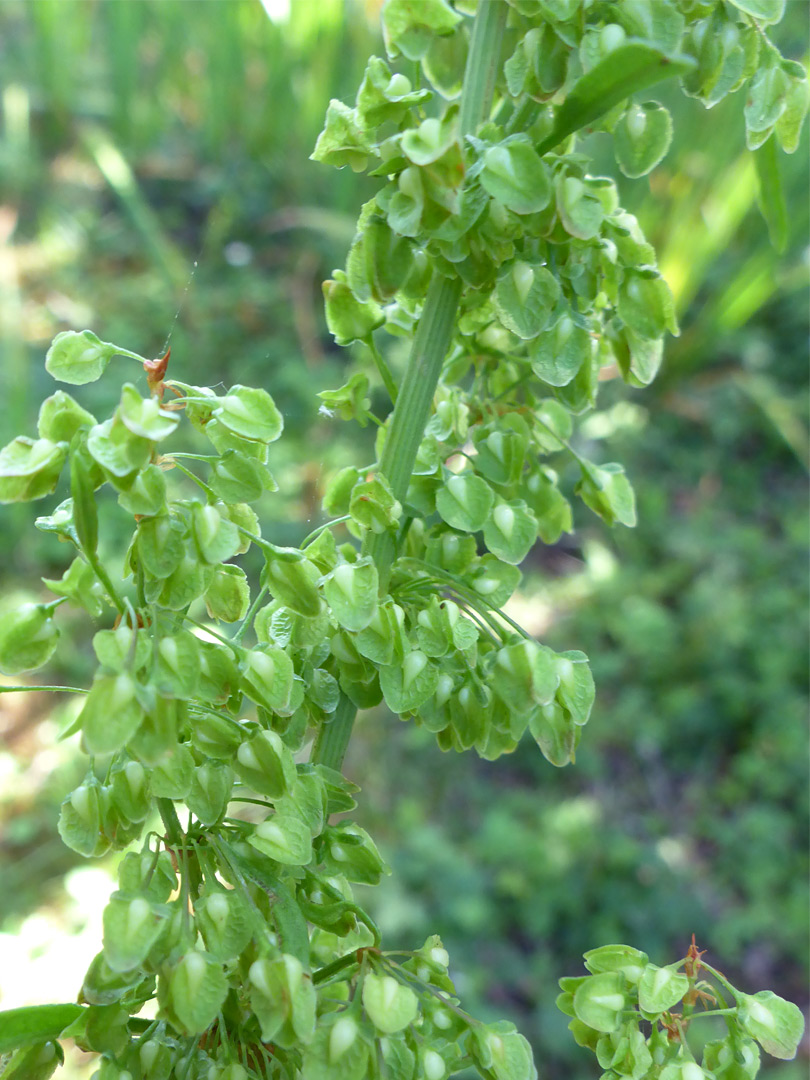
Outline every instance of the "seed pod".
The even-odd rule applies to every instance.
[[[59,634],[51,616],[51,610],[48,606],[34,603],[24,603],[0,621],[0,670],[9,675],[15,675],[41,667],[49,660],[55,650]]]
[[[241,744],[238,750],[234,764],[237,772],[241,779],[254,790],[271,798],[277,798],[286,794],[291,790],[296,778],[296,770],[291,752],[276,732],[269,730],[262,730],[257,735]]]

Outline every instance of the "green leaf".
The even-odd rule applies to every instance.
[[[306,823],[298,815],[277,813],[265,821],[257,825],[248,839],[248,843],[258,851],[283,865],[304,866],[312,860],[312,840],[310,831]]]
[[[362,986],[362,1001],[365,1012],[378,1031],[390,1035],[402,1030],[415,1021],[419,1011],[419,1004],[415,992],[390,975],[377,975],[372,972],[365,976]]]
[[[385,477],[380,475],[374,478],[360,482],[352,488],[349,512],[358,525],[375,533],[382,533],[393,528],[398,524],[402,511],[401,504],[395,497]]]
[[[488,148],[483,155],[483,167],[479,177],[482,187],[494,198],[508,209],[520,215],[535,213],[544,209],[551,201],[551,185],[547,169],[539,155],[535,151],[528,136],[521,135],[512,138],[503,143]]]
[[[111,970],[120,973],[132,971],[140,966],[166,928],[169,912],[167,908],[139,895],[132,895],[119,891],[113,893],[104,911],[103,924],[104,957]]]
[[[364,556],[353,563],[342,563],[322,579],[325,597],[335,617],[340,625],[350,631],[361,631],[368,626],[377,608],[378,600],[378,572],[373,560]]]
[[[167,749],[153,767],[150,776],[152,791],[156,797],[176,800],[185,799],[191,788],[194,771],[194,758],[189,748],[185,743],[176,743]]]
[[[83,1006],[70,1003],[61,1004],[30,1006],[0,1012],[0,1053],[5,1054],[22,1047],[37,1044],[49,1039],[56,1039],[66,1027],[73,1022],[86,1011]]]
[[[362,427],[367,423],[367,417],[370,401],[368,397],[369,383],[368,377],[363,372],[355,372],[344,385],[335,390],[319,392],[317,396],[324,402],[324,406],[329,410],[336,410],[343,420],[355,419]],[[343,470],[338,476],[345,480],[349,474],[349,470]],[[324,504],[326,507],[326,496]]]
[[[293,955],[284,955],[273,959],[263,957],[253,963],[248,975],[251,986],[250,1000],[252,1008],[259,1022],[263,1041],[271,1041],[285,1048],[291,1048],[311,1041],[315,1031],[316,1011],[316,992],[310,977],[299,960]]]
[[[348,466],[332,476],[325,486],[322,503],[324,512],[332,516],[341,516],[348,513],[352,488],[363,478],[358,470],[353,466]]]
[[[487,548],[502,561],[516,565],[520,564],[526,556],[537,538],[538,524],[534,515],[522,500],[503,501],[499,500],[490,517],[484,524],[483,535]]]
[[[444,0],[388,0],[382,11],[383,34],[389,57],[395,58],[400,52],[410,60],[419,60],[425,55],[435,37],[450,34],[461,20],[461,16]]]
[[[0,503],[31,501],[52,493],[56,487],[67,453],[66,446],[47,439],[33,440],[20,435],[0,451]]]
[[[473,441],[477,452],[474,463],[476,472],[495,484],[512,484],[518,480],[524,467],[529,440],[528,427],[520,418],[515,418],[514,427],[506,426],[505,422],[478,427],[473,432]]]
[[[787,95],[790,85],[790,78],[781,65],[774,61],[759,68],[753,77],[748,87],[744,111],[749,149],[754,149],[764,140],[757,137],[763,134],[766,139],[767,135],[786,109]]]
[[[158,601],[162,606],[175,611],[181,611],[204,593],[213,575],[213,567],[202,563],[194,551],[186,551],[177,567],[163,580],[158,596]]]
[[[592,510],[612,526],[617,522],[632,528],[636,523],[635,500],[633,490],[625,474],[622,466],[615,463],[608,463],[601,467],[588,463],[582,463],[582,478],[576,486],[575,491]]]
[[[356,110],[350,108],[337,99],[332,99],[327,109],[324,129],[318,137],[311,159],[341,168],[348,164],[356,173],[365,169],[370,155],[375,153],[372,143],[366,131],[361,117]]]
[[[285,651],[270,645],[255,649],[247,653],[241,666],[244,691],[255,702],[272,711],[285,711],[290,704],[294,682],[294,674],[292,661]]]
[[[144,399],[132,384],[127,383],[123,385],[121,401],[117,412],[123,423],[133,434],[152,441],[158,441],[173,433],[179,422],[179,413],[162,409],[157,399],[151,397]]]
[[[59,1043],[49,1040],[32,1046],[20,1048],[8,1059],[3,1058],[3,1080],[48,1080],[64,1061],[64,1053]]]
[[[175,634],[162,636],[156,646],[154,680],[160,692],[184,699],[192,698],[195,694],[200,674],[199,639],[189,631],[180,631]]]
[[[197,551],[202,559],[209,565],[216,566],[233,557],[241,545],[240,535],[236,525],[221,514],[216,506],[196,504],[192,510],[192,532]]]
[[[147,465],[152,453],[152,445],[150,441],[131,432],[118,416],[92,427],[87,438],[87,449],[95,461],[108,473],[120,480],[134,479],[134,474]]]
[[[584,953],[585,966],[593,974],[605,972],[621,972],[630,984],[637,983],[649,961],[647,954],[630,946],[622,945],[606,945]]]
[[[549,270],[541,264],[531,264],[522,260],[518,260],[505,268],[492,295],[492,302],[501,324],[524,340],[534,338],[545,329],[561,294],[559,283]]]
[[[305,970],[309,970],[309,934],[306,922],[294,897],[287,887],[268,868],[266,859],[261,859],[245,845],[237,847],[226,844],[229,858],[235,862],[240,871],[256,883],[270,897],[272,916],[284,952],[294,956],[299,960]]]
[[[583,652],[571,651],[557,654],[557,669],[560,681],[557,691],[556,698],[571,714],[575,723],[581,726],[588,722],[595,696],[595,687],[587,657]]]
[[[786,94],[784,111],[776,122],[775,129],[776,136],[783,150],[790,154],[794,153],[798,146],[800,133],[810,105],[810,87],[806,73],[802,74],[796,77],[792,77]]]
[[[555,184],[557,210],[564,229],[574,237],[584,240],[592,239],[599,234],[605,214],[604,206],[589,182],[576,176],[560,173]]]
[[[119,674],[128,670],[137,671],[146,663],[151,654],[151,641],[145,630],[134,630],[127,623],[122,623],[114,630],[101,630],[94,635],[92,642],[99,664],[115,674]]]
[[[256,917],[240,890],[214,887],[206,890],[195,903],[195,923],[211,956],[220,961],[236,960],[252,938]]]
[[[385,321],[382,310],[376,302],[370,300],[363,302],[357,299],[345,281],[335,278],[324,281],[322,287],[325,305],[325,313],[328,327],[338,345],[347,346],[358,340],[364,340]]]
[[[109,851],[110,843],[102,832],[102,815],[107,811],[101,787],[95,777],[89,777],[86,781],[74,790],[61,804],[58,825],[59,834],[68,847],[86,857],[97,857]]]
[[[676,970],[674,965],[662,968],[648,962],[638,984],[639,1006],[645,1013],[659,1014],[672,1008],[682,999],[689,989],[689,980],[685,974]]]
[[[43,584],[58,596],[66,596],[77,606],[86,609],[95,619],[101,615],[105,607],[105,593],[94,572],[82,557],[77,556],[59,579],[42,578]]]
[[[98,543],[98,517],[95,491],[94,472],[98,473],[97,467],[84,447],[74,445],[70,463],[70,477],[71,497],[73,501],[73,518],[77,536],[83,550],[90,558],[96,554]]]
[[[613,50],[576,82],[557,111],[552,132],[537,146],[537,152],[542,155],[559,143],[570,134],[587,126],[617,104],[634,94],[667,78],[680,76],[695,67],[695,62],[689,57],[678,54],[667,54],[656,48],[640,42],[628,42]]]
[[[143,519],[139,522],[135,542],[136,553],[146,572],[158,579],[167,578],[182,562],[185,548],[184,543],[186,527],[178,517],[166,513]]]
[[[67,393],[59,390],[42,402],[38,417],[38,433],[40,437],[55,442],[69,442],[77,431],[84,427],[91,427],[97,423],[96,419]]]
[[[538,645],[535,641],[526,639],[501,648],[496,655],[493,670],[493,689],[511,712],[528,715],[537,705],[547,705],[552,701],[559,684],[559,677],[555,654],[545,646]]]
[[[786,0],[729,0],[735,7],[756,19],[761,23],[768,24],[780,22],[784,14]]]
[[[112,805],[120,816],[130,823],[143,822],[152,808],[148,777],[144,766],[138,761],[119,762],[111,776],[111,791]]]
[[[371,885],[377,885],[384,874],[390,874],[390,868],[386,865],[373,841],[366,831],[351,822],[342,822],[336,826],[331,826],[324,832],[329,838],[327,848],[331,866],[331,872],[340,874],[350,882]]]
[[[118,351],[116,346],[103,342],[90,330],[82,331],[63,331],[55,337],[46,355],[45,364],[46,369],[56,380],[75,385],[82,385],[96,380],[101,376],[110,360]]]
[[[768,1054],[779,1059],[790,1060],[794,1058],[804,1032],[804,1018],[800,1009],[793,1003],[782,998],[771,991],[765,990],[752,995],[737,993],[738,1010],[737,1015],[743,1029],[757,1041]]]
[[[505,1021],[501,1021],[488,1025],[478,1024],[470,1029],[471,1037],[467,1045],[471,1056],[480,1069],[482,1075],[492,1076],[496,1080],[537,1080],[537,1071],[534,1065],[531,1049],[527,1040],[516,1031],[513,1024]]]
[[[131,674],[123,673],[118,675],[97,674],[77,721],[82,727],[82,741],[85,752],[91,755],[110,753],[123,748],[136,733],[144,718],[144,711],[136,696],[136,686]]]
[[[291,753],[276,731],[264,730],[240,745],[233,764],[242,780],[256,791],[273,799],[279,798],[290,791],[295,781],[296,775],[295,764]]]
[[[160,467],[154,464],[148,464],[138,475],[129,489],[119,493],[118,498],[119,505],[128,512],[139,517],[149,517],[157,515],[166,510],[166,483],[164,474]]]
[[[172,1021],[184,1035],[194,1035],[203,1033],[215,1020],[225,999],[228,989],[228,984],[220,964],[207,954],[193,949],[186,954],[170,974],[163,996],[168,999]]]
[[[314,618],[322,611],[322,604],[317,584],[321,576],[318,567],[306,558],[302,552],[295,548],[281,547],[266,543],[262,546],[266,561],[266,565],[262,578],[270,593],[287,607],[308,618]]]
[[[248,440],[269,443],[279,439],[283,429],[283,419],[269,393],[265,390],[238,385],[233,385],[225,396],[217,399],[217,406],[213,411],[213,416],[222,426],[235,435]]]
[[[556,767],[561,768],[574,761],[576,749],[582,729],[576,725],[570,712],[554,700],[549,704],[541,706],[531,714],[529,721],[529,729],[545,758]]]
[[[185,721],[187,712],[185,703],[174,699],[158,696],[153,706],[145,716],[140,728],[129,744],[128,751],[144,763],[150,765],[156,765],[162,762],[177,744],[178,734],[178,726]]]
[[[551,329],[539,335],[530,347],[530,360],[533,372],[544,382],[552,386],[565,386],[574,378],[584,363],[590,359],[593,349],[593,339],[587,330],[576,324],[570,316],[565,313]]]
[[[465,581],[487,604],[491,608],[498,608],[503,606],[511,596],[522,578],[518,567],[503,562],[491,554],[484,554],[465,574]]]
[[[380,58],[373,56],[369,60],[356,99],[356,111],[364,120],[363,129],[368,130],[388,120],[398,122],[413,105],[421,104],[432,96],[430,91],[424,88],[414,92],[410,80],[402,74],[392,74],[388,65]]]
[[[392,663],[396,655],[397,660],[402,660],[407,649],[407,640],[403,631],[404,611],[389,599],[379,605],[368,625],[354,637],[354,644],[360,654],[378,665],[387,665]]]
[[[450,526],[462,532],[476,532],[483,528],[493,508],[495,497],[491,488],[486,481],[470,472],[449,476],[436,495],[436,508],[442,519]]]
[[[217,566],[213,577],[204,595],[208,616],[229,623],[240,621],[246,616],[250,602],[250,586],[245,572],[239,567],[231,565]]]
[[[585,979],[575,991],[573,1005],[577,1018],[589,1027],[597,1031],[609,1033],[618,1030],[621,1024],[621,1015],[626,1006],[625,979],[621,973],[613,971],[593,975]]]
[[[369,1052],[368,1044],[362,1036],[356,1020],[350,1015],[332,1014],[327,1021],[318,1026],[313,1041],[303,1050],[301,1074],[303,1080],[354,1080],[363,1080],[367,1075]]]
[[[307,698],[328,714],[334,712],[339,701],[340,693],[339,685],[335,677],[321,667],[314,670],[307,689]]]
[[[413,650],[406,655],[402,663],[384,667],[380,671],[380,684],[386,703],[393,713],[400,714],[416,710],[435,693],[438,681],[438,671],[422,650]]]
[[[5,610],[0,621],[0,670],[8,675],[15,675],[41,667],[50,659],[56,648],[59,632],[52,619],[52,612],[45,606],[28,602],[19,605],[11,611]]]
[[[665,157],[671,143],[673,127],[671,116],[665,107],[656,102],[648,102],[641,104],[632,103],[614,128],[614,147],[617,163],[626,177],[634,178],[646,175]]]
[[[442,97],[449,101],[457,100],[461,92],[469,42],[468,36],[462,23],[452,34],[434,37],[427,52],[422,60],[422,68],[430,83]]]
[[[754,159],[759,185],[759,206],[768,227],[771,242],[777,251],[784,252],[787,243],[788,229],[787,208],[785,200],[780,163],[773,135],[754,152]]]
[[[432,117],[425,119],[416,127],[409,128],[403,133],[400,143],[401,151],[412,164],[422,167],[441,162],[441,170],[459,175],[463,174],[463,164],[458,137],[456,110],[449,110],[442,120]]]
[[[421,173],[417,167],[411,166],[399,173],[396,182],[397,189],[391,196],[386,209],[388,224],[394,232],[407,237],[416,236],[419,231],[425,204],[425,193]]]
[[[228,450],[212,464],[212,471],[208,481],[210,487],[222,501],[229,504],[254,502],[266,491],[277,491],[277,485],[266,466],[259,461],[233,450]]]
[[[230,765],[223,761],[208,759],[194,769],[191,786],[186,798],[187,807],[204,825],[211,826],[217,824],[225,813],[233,789],[234,775]]]

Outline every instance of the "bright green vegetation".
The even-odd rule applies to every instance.
[[[126,372],[111,416],[98,422],[95,402],[57,389],[39,408],[36,437],[18,436],[0,452],[0,501],[20,504],[62,491],[35,523],[76,555],[61,576],[42,579],[55,599],[9,606],[0,631],[0,669],[16,677],[48,664],[58,648],[65,606],[101,623],[91,642],[99,667],[66,737],[79,733],[89,771],[62,804],[58,831],[68,846],[85,857],[127,850],[104,920],[103,947],[83,979],[78,1006],[22,1010],[0,1019],[0,1050],[12,1052],[4,1076],[47,1076],[58,1063],[60,1034],[101,1055],[102,1079],[274,1076],[440,1078],[471,1068],[487,1080],[536,1076],[530,1044],[508,1020],[481,1021],[467,1012],[448,973],[449,955],[435,933],[416,951],[389,951],[369,905],[351,887],[378,886],[389,869],[367,830],[342,815],[358,810],[358,787],[341,773],[357,711],[384,705],[440,745],[494,762],[530,736],[550,766],[573,764],[594,702],[594,682],[585,652],[538,642],[506,609],[537,540],[551,546],[570,533],[583,505],[610,525],[636,525],[635,496],[622,464],[601,462],[588,419],[606,375],[643,389],[659,371],[665,335],[679,334],[674,299],[635,216],[622,208],[616,182],[595,172],[581,134],[610,132],[620,172],[637,179],[660,163],[672,139],[672,116],[648,89],[669,80],[710,106],[744,85],[746,138],[756,160],[763,209],[777,246],[787,240],[777,149],[795,151],[807,103],[805,71],[779,54],[765,32],[783,13],[779,2],[583,4],[574,0],[463,2],[389,0],[382,14],[388,60],[370,59],[353,107],[332,100],[313,158],[375,176],[380,188],[363,206],[345,266],[324,283],[326,323],[339,346],[361,345],[364,361],[339,388],[320,392],[324,413],[377,429],[370,463],[361,456],[331,478],[322,495],[328,519],[295,546],[263,522],[255,510],[284,483],[275,455],[285,420],[269,391],[229,379],[212,387],[176,378],[169,356],[153,361],[83,330],[58,333],[45,359],[46,372],[72,389]],[[558,1007],[607,1075],[689,1080],[756,1076],[762,1051],[792,1059],[804,1028],[799,1008],[770,990],[748,995],[702,958],[694,945],[667,967],[627,944],[586,950],[587,975],[562,979]],[[667,642],[666,616],[650,603],[627,636],[658,659]],[[619,587],[600,627],[620,636],[627,589]],[[714,1015],[723,1025],[708,1044],[698,1031]],[[388,338],[408,343],[395,365]],[[107,539],[130,535],[113,557]],[[157,1019],[138,1014],[156,999]]]

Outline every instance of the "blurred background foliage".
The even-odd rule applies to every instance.
[[[627,207],[638,214],[676,296],[683,328],[655,385],[641,393],[606,383],[600,410],[580,425],[587,456],[624,462],[638,492],[638,529],[609,532],[582,509],[575,534],[532,554],[513,614],[554,648],[583,648],[593,660],[598,704],[574,768],[555,772],[529,744],[496,764],[438,753],[431,736],[375,711],[361,718],[346,769],[365,788],[361,814],[395,871],[368,899],[391,944],[411,945],[438,931],[450,950],[460,992],[482,1016],[510,1016],[533,1042],[543,1076],[578,1079],[593,1069],[554,1007],[557,977],[580,972],[582,951],[613,940],[633,943],[661,964],[683,954],[693,931],[714,962],[749,992],[766,986],[806,1006],[808,944],[807,787],[807,136],[784,168],[792,228],[787,252],[774,253],[757,210],[755,171],[743,145],[740,103],[733,98],[709,113],[669,90],[665,101],[675,114],[675,142],[650,179],[619,182]],[[0,380],[2,441],[33,429],[39,401],[52,390],[41,359],[57,330],[85,327],[146,355],[160,355],[170,340],[174,376],[201,384],[242,382],[267,386],[285,413],[288,428],[271,465],[282,490],[265,507],[266,534],[280,543],[297,541],[317,522],[323,479],[342,464],[372,459],[371,433],[318,416],[315,390],[339,386],[355,356],[335,348],[323,324],[319,283],[344,257],[367,182],[308,161],[329,97],[352,100],[368,55],[380,51],[376,0],[180,0],[4,0],[0,7]],[[0,1001],[4,1006],[71,998],[97,942],[99,913],[111,888],[111,863],[79,864],[54,831],[58,805],[84,769],[73,745],[56,740],[76,703],[0,695]],[[58,576],[67,562],[50,538],[31,529],[31,507],[7,508],[0,537],[1,590],[38,590],[38,575]],[[65,632],[53,678],[81,685],[89,676],[89,626]],[[777,36],[786,55],[802,59],[808,45],[808,7],[792,0]],[[119,385],[104,379],[82,397],[89,407],[111,408]],[[604,173],[613,167],[607,136],[595,136],[590,148]],[[806,1059],[770,1068],[782,1080],[805,1076]]]

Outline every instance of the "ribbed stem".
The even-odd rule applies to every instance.
[[[397,499],[403,500],[406,494],[444,360],[450,348],[462,286],[461,278],[447,279],[434,272],[412,346],[404,378],[399,390],[380,462],[380,471],[388,480]],[[489,117],[500,58],[500,47],[508,9],[506,0],[481,0],[476,11],[461,96],[460,129],[462,137],[473,132]],[[335,716],[321,730],[313,748],[311,760],[340,770],[351,733],[357,708],[342,694]],[[362,554],[371,556],[377,567],[382,591],[386,590],[396,551],[395,539],[390,532],[366,535]]]
[[[334,715],[330,721],[321,727],[309,758],[314,763],[322,764],[336,770],[340,771],[350,737],[357,708],[346,695],[342,693]]]
[[[462,136],[473,134],[480,125],[489,119],[500,56],[500,48],[509,7],[504,0],[479,0],[474,22],[462,89],[460,116],[460,128]]]

